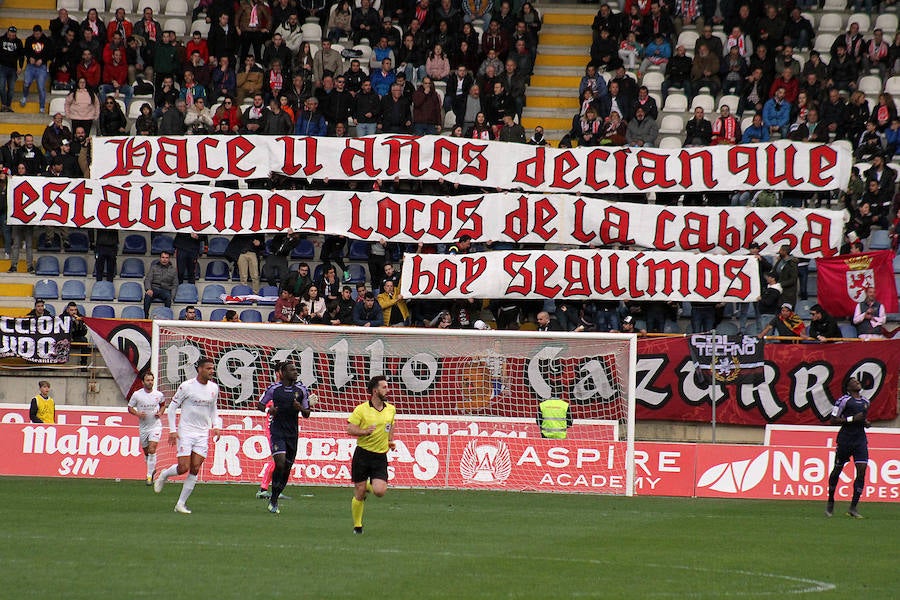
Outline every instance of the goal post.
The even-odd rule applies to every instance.
[[[220,391],[219,407],[225,416],[226,435],[215,446],[207,479],[254,481],[254,472],[268,457],[257,400],[274,380],[273,365],[286,360],[298,365],[300,381],[319,397],[312,417],[301,421],[300,443],[292,479],[298,484],[349,484],[349,456],[356,441],[346,433],[346,418],[356,405],[367,399],[366,384],[370,377],[385,374],[398,415],[394,433],[399,448],[390,455],[392,484],[404,486],[579,492],[632,495],[634,488],[634,447],[636,335],[608,334],[342,327],[248,323],[166,321],[153,321],[151,365],[158,387],[168,400],[181,382],[196,375],[194,365],[201,356],[213,359]],[[554,396],[568,401],[573,422],[564,439],[543,439],[537,421],[540,402]]]

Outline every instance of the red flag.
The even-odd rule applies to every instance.
[[[817,272],[818,302],[828,313],[837,318],[851,318],[856,306],[864,299],[866,288],[875,287],[877,300],[883,305],[887,313],[898,313],[898,297],[893,270],[894,253],[889,250],[884,250],[816,259]]]
[[[85,317],[84,319],[94,344],[100,350],[105,362],[126,400],[142,385],[138,374],[150,365],[152,326],[149,320],[131,321]]]

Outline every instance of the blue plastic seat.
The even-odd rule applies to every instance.
[[[174,314],[171,308],[163,306],[152,309],[151,314],[151,319],[166,320],[174,320]]]
[[[215,309],[211,312],[210,319],[212,321],[223,321],[226,315],[227,309],[219,308],[220,309]]]
[[[95,318],[115,318],[115,309],[111,306],[105,304],[95,305],[92,311],[91,316]]]
[[[229,239],[227,237],[217,236],[209,239],[208,242],[207,256],[212,257],[225,256],[225,251],[229,243]]]
[[[85,300],[86,296],[86,291],[84,282],[80,279],[72,279],[64,281],[61,292],[61,299],[66,300]]]
[[[121,318],[124,319],[134,320],[137,319],[144,319],[144,312],[142,306],[132,305],[127,305],[122,309]]]
[[[350,277],[344,282],[348,284],[354,284],[365,283],[366,279],[366,269],[364,265],[357,263],[350,263],[348,266],[348,270]]]
[[[147,250],[147,245],[145,237],[143,235],[135,234],[126,235],[123,245],[122,254],[146,254]]]
[[[96,302],[106,302],[115,300],[115,288],[112,282],[106,281],[96,281],[91,288],[90,300]]]
[[[60,273],[59,262],[56,256],[39,256],[35,266],[35,274],[39,276],[50,277],[54,277],[59,276]]]
[[[263,286],[259,291],[259,295],[265,297],[277,297],[279,294],[279,290],[277,286]],[[256,305],[263,306],[274,306],[277,301],[258,301]]]
[[[207,264],[205,275],[205,279],[208,281],[228,281],[230,278],[230,268],[228,263],[223,260],[213,260]]]
[[[236,285],[232,287],[230,294],[232,296],[243,296],[255,294],[252,288],[246,285]],[[253,300],[248,300],[241,302],[235,304],[241,305],[249,305],[253,304]]]
[[[223,304],[223,300],[219,297],[225,294],[225,289],[223,285],[219,284],[210,284],[205,286],[202,293],[201,302],[203,304]]]
[[[275,322],[275,312],[274,310],[269,312],[266,321],[271,323]]]
[[[67,244],[64,250],[69,253],[83,253],[89,251],[89,240],[87,234],[77,231],[68,234]]]
[[[350,242],[348,256],[349,260],[362,261],[367,261],[369,257],[369,243],[361,240],[354,240]]]
[[[840,323],[839,327],[842,337],[847,338],[857,338],[858,334],[855,326],[850,323]]]
[[[199,293],[195,285],[188,282],[178,284],[175,295],[174,300],[175,303],[184,304],[196,304],[199,300]]]
[[[59,299],[59,289],[56,281],[51,279],[43,279],[35,282],[34,287],[34,297],[42,299]]]
[[[313,275],[312,280],[313,282],[317,282],[322,280],[324,273],[324,267],[322,264],[318,264],[313,271]]]
[[[139,258],[131,257],[123,260],[121,268],[120,275],[123,278],[138,278],[143,279],[145,275],[145,266],[143,260]]]
[[[882,250],[889,249],[891,246],[890,234],[888,230],[884,229],[879,229],[872,231],[869,240],[869,250]]]
[[[179,312],[178,319],[179,317],[179,320],[185,319],[184,318],[186,312],[186,308],[182,308]],[[196,308],[195,309],[196,317],[198,320],[202,320],[202,313],[200,309]]]
[[[142,284],[132,281],[123,282],[120,287],[118,293],[118,300],[121,302],[139,302],[143,301],[144,291]]]
[[[315,253],[315,245],[308,239],[305,238],[300,240],[297,246],[292,251],[290,257],[291,259],[309,260],[313,258]]]
[[[174,239],[170,236],[163,234],[159,234],[151,236],[151,254],[155,256],[164,251],[170,253],[174,253]]]
[[[46,231],[38,236],[37,250],[43,252],[61,252],[61,237],[57,233],[49,234]]]
[[[241,322],[253,323],[262,323],[262,315],[258,310],[254,309],[246,309],[241,312],[240,317]]]
[[[82,256],[70,256],[65,259],[63,266],[63,275],[70,277],[87,277],[87,262]]]

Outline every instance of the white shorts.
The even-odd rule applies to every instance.
[[[139,431],[140,439],[140,444],[142,448],[146,448],[150,442],[159,442],[162,432],[162,423],[146,428],[141,427]]]
[[[193,453],[197,454],[205,458],[208,452],[209,432],[202,434],[189,434],[179,433],[177,448],[177,457],[189,456]]]

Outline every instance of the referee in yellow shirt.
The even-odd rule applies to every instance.
[[[368,401],[357,406],[348,419],[348,433],[358,439],[351,466],[351,477],[354,484],[354,495],[351,506],[355,534],[363,534],[362,520],[367,493],[371,491],[376,497],[382,497],[386,493],[388,480],[387,452],[396,448],[393,438],[393,424],[396,413],[395,406],[386,402],[389,392],[386,376],[378,375],[370,379],[366,388],[371,395]]]

